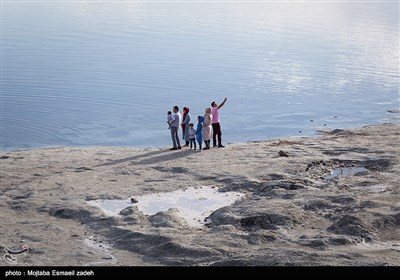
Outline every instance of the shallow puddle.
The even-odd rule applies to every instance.
[[[363,167],[342,167],[344,168],[340,168],[332,170],[331,175],[330,175],[324,178],[327,179],[333,179],[342,176],[350,176],[354,175],[358,173],[364,172],[368,172],[369,170]]]
[[[140,202],[132,203],[130,199],[122,200],[94,200],[86,202],[90,205],[99,207],[108,215],[114,216],[119,215],[119,212],[125,208],[131,206],[137,206],[140,211],[147,215],[153,215],[160,211],[166,211],[171,208],[176,208],[179,210],[179,214],[185,219],[190,226],[198,227],[204,225],[204,219],[210,215],[214,211],[218,209],[232,204],[238,199],[243,197],[244,194],[237,192],[219,192],[217,188],[203,186],[201,187],[193,187],[182,190],[164,193],[158,193],[134,197]]]

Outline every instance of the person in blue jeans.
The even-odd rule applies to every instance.
[[[179,107],[178,106],[174,106],[173,109],[174,114],[172,115],[170,123],[171,125],[171,136],[173,144],[173,147],[169,150],[176,150],[181,149],[181,147],[178,135],[178,131],[182,117],[179,111]]]

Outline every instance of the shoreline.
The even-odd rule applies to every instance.
[[[326,131],[332,131],[330,130],[340,129],[344,130],[361,128],[366,126],[370,126],[390,124],[400,124],[399,117],[394,117],[390,119],[395,122],[385,122],[379,121],[373,122],[366,124],[361,124],[356,126],[336,127],[323,127],[315,128],[314,132],[311,134],[286,135],[274,137],[272,136],[253,140],[241,141],[240,140],[236,141],[228,142],[224,145],[230,145],[243,144],[255,142],[268,141],[280,139],[297,138],[305,138],[303,137],[311,138],[318,137]],[[149,149],[164,149],[172,147],[172,143],[169,143],[169,145],[161,146],[146,146],[124,145],[64,145],[60,145],[38,146],[28,147],[0,149],[0,156],[11,152],[20,151],[25,151],[43,149],[71,148],[76,148],[85,149],[102,147],[117,148],[126,148]],[[386,111],[395,115],[399,114],[400,110],[393,109],[391,110]],[[169,140],[171,142],[170,136],[167,136]]]
[[[94,265],[128,266],[159,265],[233,265],[250,266],[313,265],[318,266],[333,265],[400,266],[400,191],[398,183],[400,179],[400,128],[400,124],[379,124],[350,129],[335,129],[313,136],[289,137],[229,144],[224,148],[212,148],[208,151],[191,151],[187,148],[173,152],[166,148],[106,147],[54,147],[2,152],[0,162],[1,193],[4,198],[0,203],[2,244],[0,249],[21,247],[24,243],[31,249],[26,256],[17,257],[19,265],[39,266],[48,265],[71,265],[75,266]],[[213,186],[224,192],[233,191],[242,193],[244,197],[231,205],[215,210],[210,216],[213,225],[200,228],[191,227],[175,213],[167,211],[153,215],[146,215],[136,210],[125,216],[109,217],[100,209],[89,205],[85,201],[103,199],[125,199],[134,196],[175,191],[197,186]],[[342,169],[363,168],[367,169],[344,177]],[[326,178],[336,170],[341,170],[336,177]],[[4,260],[0,265],[8,265]]]

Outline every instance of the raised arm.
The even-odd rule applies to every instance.
[[[227,97],[225,97],[223,102],[217,107],[219,109],[224,106],[225,102],[227,101]]]

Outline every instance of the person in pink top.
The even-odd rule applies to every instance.
[[[222,137],[221,139],[222,134],[221,130],[219,113],[219,109],[224,106],[224,105],[227,100],[226,96],[222,102],[219,106],[214,100],[211,104],[212,118],[213,138],[213,147],[217,147],[217,137],[218,139],[218,147],[226,147],[222,145]]]

